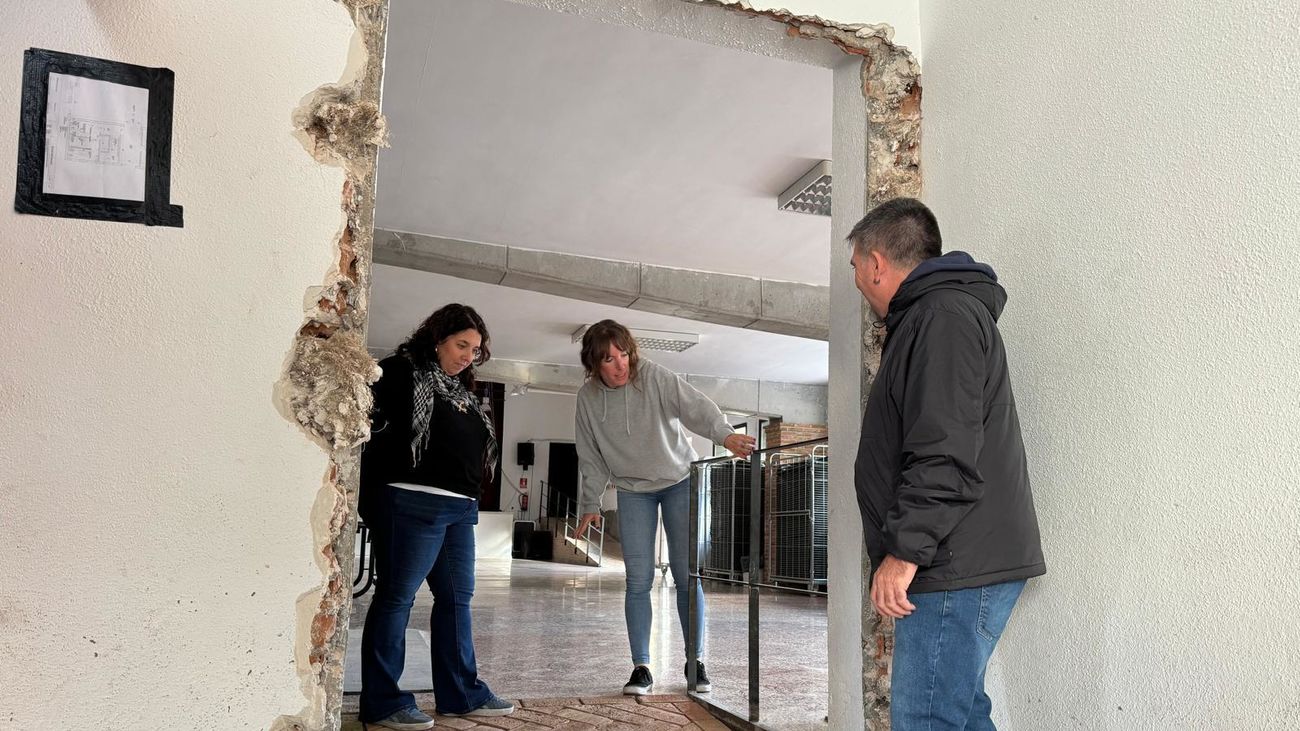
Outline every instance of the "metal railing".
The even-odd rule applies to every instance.
[[[538,523],[549,528],[548,521],[554,520],[549,514],[549,503],[550,487],[548,482],[544,480],[539,480],[538,505]],[[524,519],[527,519],[527,511],[524,511]]]
[[[356,529],[358,535],[356,539],[359,555],[356,559],[355,563],[357,571],[352,584],[355,590],[352,595],[354,599],[362,596],[370,590],[374,583],[375,575],[375,561],[370,541],[368,528],[362,520],[358,519]]]
[[[558,515],[551,515],[550,504],[552,493],[549,483],[541,480],[539,493],[538,522],[548,530],[560,530],[566,542],[572,541],[575,545],[575,550],[582,550],[598,567],[602,565],[605,551],[605,539],[606,531],[604,526],[591,525],[582,537],[574,536],[582,519],[578,512],[577,503],[566,495],[557,492],[554,496],[558,504]]]
[[[562,492],[554,494],[559,510],[551,511],[552,488],[546,480],[539,480],[537,494],[538,500],[536,525],[550,532],[560,531],[567,542],[572,540],[576,551],[581,550],[598,566],[602,565],[604,556],[605,530],[603,526],[591,526],[582,538],[575,538],[574,534],[577,529],[581,516],[577,514],[577,503]],[[529,511],[517,507],[515,514],[515,521],[530,522]],[[512,486],[521,495],[528,494]]]
[[[594,524],[590,524],[582,536],[575,535],[581,521],[581,517],[577,511],[577,504],[566,495],[560,494],[556,496],[560,500],[561,512],[564,516],[563,521],[564,538],[568,541],[573,541],[575,545],[586,544],[582,549],[598,568],[603,562],[605,538],[606,533],[602,518],[600,527]],[[596,538],[592,537],[594,531]]]
[[[749,507],[748,567],[743,581],[700,573],[700,556],[703,543],[700,539],[701,516],[700,481],[697,477],[704,467],[734,459],[728,456],[700,460],[692,464],[689,525],[691,550],[689,554],[689,563],[687,652],[688,656],[687,670],[688,690],[699,703],[731,716],[731,711],[711,703],[706,697],[696,693],[698,649],[693,640],[697,635],[700,620],[695,591],[701,580],[748,588],[748,720],[756,724],[760,719],[760,589],[788,593],[824,596],[826,591],[762,583],[762,557],[764,553],[762,541],[764,463],[763,455],[827,444],[827,437],[807,441],[755,450],[749,457],[748,489]]]

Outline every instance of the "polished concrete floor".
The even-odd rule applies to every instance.
[[[604,697],[619,692],[632,668],[623,617],[624,575],[620,564],[597,568],[533,561],[483,560],[478,562],[476,593],[473,602],[475,643],[481,676],[501,698]],[[796,731],[826,728],[827,701],[826,599],[779,593],[761,600],[760,688],[761,722],[766,728]],[[743,590],[707,585],[705,658],[713,684],[710,701],[743,717],[747,715],[748,602]],[[656,693],[685,693],[683,645],[670,578],[657,580],[652,596],[655,612],[651,649]],[[427,689],[427,654],[416,664],[423,651],[421,631],[427,631],[432,598],[426,590],[417,598],[408,633],[408,671],[402,684],[412,690]],[[356,600],[350,645],[357,646],[370,593]],[[351,691],[359,687],[356,649],[349,653],[346,688]]]

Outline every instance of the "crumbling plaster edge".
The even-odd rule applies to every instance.
[[[296,137],[318,163],[343,169],[345,177],[341,193],[342,224],[332,243],[334,260],[321,285],[308,289],[303,323],[297,331],[272,398],[278,410],[330,456],[310,514],[314,560],[322,572],[322,584],[300,596],[296,604],[295,663],[305,701],[302,710],[278,716],[269,727],[274,731],[338,731],[341,721],[344,662],[352,587],[352,553],[355,537],[355,501],[359,472],[359,447],[369,438],[370,384],[379,377],[379,369],[365,347],[378,147],[386,143],[386,127],[380,108],[389,0],[332,0],[348,11],[355,26],[347,64],[338,83],[323,85],[305,97],[291,117]]]
[[[681,0],[694,4],[720,7],[754,17],[761,17],[773,20],[788,26],[790,35],[829,41],[848,54],[868,56],[877,50],[877,42],[882,42],[892,48],[907,51],[893,43],[894,29],[888,24],[842,23],[822,18],[818,16],[797,14],[785,9],[756,9],[746,0]]]

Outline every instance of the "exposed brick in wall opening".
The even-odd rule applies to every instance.
[[[867,207],[872,207],[890,199],[903,196],[920,197],[922,188],[919,141],[921,125],[921,87],[919,83],[919,68],[914,58],[903,49],[892,48],[868,56],[863,65],[863,87],[868,113]],[[894,621],[876,612],[869,598],[869,581],[863,581],[863,682],[865,727],[872,731],[886,731],[891,728],[889,711],[890,679],[894,641]],[[864,403],[879,368],[885,332],[876,326],[868,308],[863,329],[863,379],[861,392]]]

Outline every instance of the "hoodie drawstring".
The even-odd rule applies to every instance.
[[[602,397],[602,414],[601,423],[606,423],[608,414],[608,397],[609,389],[601,387]],[[625,430],[627,435],[631,436],[630,425],[630,416],[626,391],[626,386],[622,390],[624,397],[625,423]]]
[[[620,389],[623,394],[623,427],[628,433],[628,437],[632,436],[632,415],[628,411],[628,394],[627,385]],[[601,385],[601,423],[604,424],[610,417],[610,390]]]

